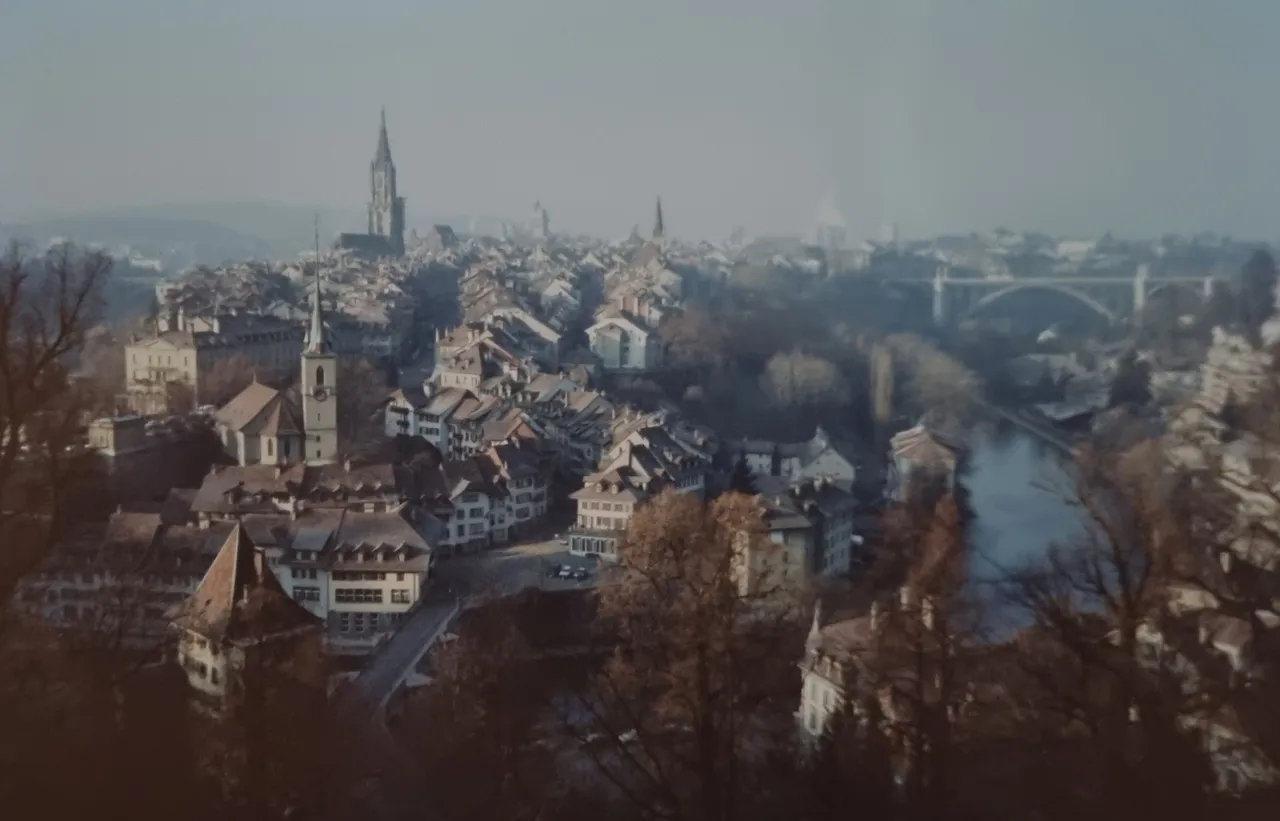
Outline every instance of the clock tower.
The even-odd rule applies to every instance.
[[[319,256],[317,251],[312,310],[301,365],[301,400],[303,415],[305,461],[309,464],[328,464],[336,461],[338,453],[337,417],[338,360],[325,328],[322,311],[319,272]]]

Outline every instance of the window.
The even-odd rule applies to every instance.
[[[406,589],[391,590],[391,602],[394,604],[406,604],[410,603],[410,591]]]
[[[323,366],[318,366],[316,370],[315,381],[316,386],[324,386],[325,382],[325,374]]]
[[[402,572],[398,572],[397,574],[396,572],[396,581],[404,581],[404,576],[406,575]]]
[[[457,537],[461,538],[465,536],[466,530],[466,525],[457,525]]]
[[[301,602],[312,601],[319,601],[320,597],[320,591],[318,587],[304,586],[295,586],[293,589],[293,598],[297,601]]]
[[[339,632],[346,633],[350,632],[351,626],[351,620],[350,622],[351,613],[339,613]]]
[[[485,527],[483,523],[471,524],[470,531],[472,535],[480,535],[484,533]]]
[[[270,457],[274,455],[273,439],[267,437],[266,442],[266,448],[267,456]]]
[[[216,668],[210,669],[210,679],[213,684],[218,684],[220,679],[219,674]]]
[[[339,603],[383,603],[383,590],[374,588],[335,588],[335,600]]]

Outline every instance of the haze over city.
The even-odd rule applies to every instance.
[[[524,216],[536,199],[548,206],[558,229],[619,236],[651,220],[653,197],[662,194],[673,235],[722,237],[736,224],[758,233],[800,232],[812,227],[820,201],[833,194],[854,235],[877,235],[888,221],[911,235],[1008,227],[1064,234],[1141,236],[1212,230],[1265,240],[1273,234],[1267,206],[1280,163],[1266,140],[1280,117],[1266,101],[1280,60],[1268,37],[1280,21],[1280,6],[1251,0],[1212,4],[1183,0],[1000,0],[645,2],[572,1],[452,3],[227,0],[210,6],[143,0],[8,0],[0,12],[0,76],[23,80],[0,85],[0,219],[222,200],[350,209],[361,214],[380,107],[385,106],[411,227],[445,214]]]

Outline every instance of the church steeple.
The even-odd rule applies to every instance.
[[[325,330],[321,300],[320,277],[320,258],[318,220],[318,215],[315,219],[315,255],[313,275],[313,292],[311,314],[306,340],[306,352],[314,354],[326,354],[331,352],[331,347]]]
[[[374,164],[388,163],[392,162],[386,123],[385,106],[381,110],[380,128],[377,148],[374,160]]]
[[[661,198],[657,197],[655,220],[653,231],[653,240],[660,243],[664,238],[665,233],[664,226]]]
[[[370,165],[371,189],[368,230],[368,234],[385,238],[389,242],[391,251],[397,254],[404,253],[404,198],[398,195],[396,183],[396,168],[391,156],[384,107],[381,114],[378,143],[374,158]]]

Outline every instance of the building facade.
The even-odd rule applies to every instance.
[[[344,233],[339,236],[338,246],[364,256],[401,256],[404,252],[405,200],[398,192],[395,164],[392,159],[386,124],[385,111],[383,109],[375,155],[370,165],[370,200],[368,206],[368,219],[367,232],[363,234]]]
[[[191,393],[188,399],[197,406],[211,400],[219,365],[241,358],[264,379],[282,378],[292,373],[302,352],[305,330],[296,323],[268,316],[232,314],[188,318],[180,310],[172,316],[161,320],[156,335],[125,344],[126,398],[131,409],[138,413],[153,414],[188,410],[192,408],[169,407],[175,400],[174,389],[180,386]]]

